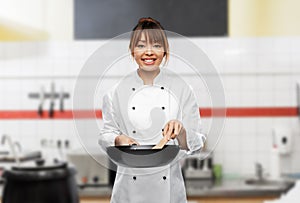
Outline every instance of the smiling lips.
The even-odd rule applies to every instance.
[[[142,58],[142,62],[143,61],[145,65],[154,65],[156,58]]]

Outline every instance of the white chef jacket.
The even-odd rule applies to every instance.
[[[205,137],[201,132],[201,126],[199,110],[193,91],[183,80],[174,73],[162,67],[159,74],[155,78],[152,86],[144,85],[136,70],[127,75],[104,96],[102,112],[104,126],[100,133],[99,143],[104,150],[109,146],[114,146],[114,142],[116,137],[121,134],[127,135],[133,138],[141,144],[157,144],[162,137],[162,129],[169,120],[174,119],[180,120],[186,130],[186,135],[188,151],[181,150],[180,154],[185,153],[189,154],[199,152],[205,141]],[[186,194],[180,165],[178,160],[166,166],[142,169],[132,168],[118,167],[117,173],[111,199],[112,203],[128,202],[145,203],[161,202],[162,203],[182,203],[186,202]],[[177,139],[171,141],[167,144],[178,144]],[[159,118],[163,118],[163,122],[158,122]]]

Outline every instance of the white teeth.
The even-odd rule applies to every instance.
[[[154,61],[151,59],[146,59],[145,61],[146,63],[150,63]]]

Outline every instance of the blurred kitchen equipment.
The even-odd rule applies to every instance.
[[[276,147],[278,150],[279,154],[283,155],[287,155],[291,153],[293,140],[293,135],[290,129],[291,128],[283,127],[276,127],[275,129],[274,127],[272,131],[273,147]]]
[[[22,153],[22,149],[21,144],[17,141],[14,142],[14,146],[15,146],[18,148],[18,152],[21,153]]]
[[[53,118],[54,114],[55,98],[55,84],[53,83],[51,83],[51,90],[50,101],[49,116],[51,118]]]
[[[40,99],[40,103],[38,109],[38,113],[42,118],[43,114],[43,106],[45,99],[45,93],[44,86],[41,86]]]
[[[70,203],[78,203],[79,201],[77,189],[74,176],[75,172],[74,168],[69,168],[65,162],[49,163],[45,164],[43,160],[38,160],[35,165],[32,163],[20,166],[14,167],[10,170],[6,170],[3,175],[4,180],[4,187],[2,197],[2,203]]]
[[[270,172],[269,170],[270,175],[270,179],[274,179],[275,180],[280,179],[281,173],[280,155],[278,148],[276,145],[275,145],[274,144],[270,152]]]
[[[222,177],[222,165],[220,164],[214,164],[213,167],[213,174],[216,181],[221,181]]]
[[[188,180],[213,180],[214,176],[213,175],[213,160],[212,153],[210,153],[203,151],[205,152],[201,152],[202,156],[196,155],[191,155],[186,158],[185,161],[183,168],[183,174],[185,179]],[[206,158],[201,158],[201,157],[205,157]]]
[[[163,166],[169,164],[177,155],[180,149],[178,145],[164,145],[162,149],[153,149],[154,145],[133,145],[129,146],[112,146],[107,148],[107,153],[108,155],[116,165],[125,166],[123,167],[143,168]]]
[[[7,135],[3,135],[1,141],[2,145],[4,145],[6,141],[7,140],[10,150],[12,153],[12,154],[14,157],[17,165],[21,164],[20,163],[19,157],[15,149],[15,146],[12,141],[11,137]]]
[[[20,163],[27,162],[25,161],[30,161],[38,159],[42,157],[42,155],[41,151],[26,151],[28,152],[23,151],[17,158],[18,160],[19,158]],[[1,154],[0,157],[0,162],[7,163],[9,163],[16,162],[16,157],[15,157],[8,152],[7,154]]]
[[[289,189],[285,194],[280,196],[280,198],[275,200],[266,201],[263,203],[296,203],[300,202],[300,192],[299,194],[300,188],[300,180],[296,180],[296,181],[291,188],[290,186]]]
[[[65,93],[63,87],[61,88],[61,92],[59,93],[55,92],[55,85],[52,81],[51,85],[51,89],[49,93],[45,92],[44,86],[41,86],[40,92],[38,93],[29,93],[29,98],[37,99],[41,99],[40,100],[38,108],[38,115],[43,116],[43,106],[46,99],[50,99],[49,117],[51,117],[51,119],[54,115],[54,111],[55,99],[59,99],[60,101],[60,111],[63,112],[64,110],[64,99],[68,98],[70,97],[69,93]]]
[[[262,181],[263,179],[263,169],[262,164],[258,163],[256,163],[255,166],[255,172],[257,179],[257,180]]]
[[[60,99],[59,97],[60,101],[60,111],[63,112],[64,110],[64,91],[62,86],[61,88]]]
[[[56,143],[59,156],[59,159],[62,161],[66,160],[65,159],[65,155],[63,151],[63,144],[61,140],[57,140],[57,145]]]
[[[270,169],[269,174],[270,172],[270,178],[274,180],[277,180],[281,178],[281,159],[286,157],[287,156],[292,152],[292,148],[293,138],[292,133],[290,129],[286,127],[277,127],[272,129],[272,147],[270,150]]]
[[[279,178],[275,179],[271,176],[272,177],[264,177],[264,171],[263,167],[261,163],[255,163],[255,177],[253,178],[247,179],[246,178],[245,183],[249,185],[266,186],[276,186],[285,187],[289,188],[293,186],[294,182],[292,179],[283,179]]]
[[[99,152],[95,149],[92,156],[82,149],[77,149],[75,150],[69,150],[67,153],[67,158],[69,162],[74,165],[77,170],[76,179],[77,184],[81,187],[93,187],[112,186],[115,178],[115,174],[116,168],[111,162],[108,158],[107,155],[102,152]],[[115,170],[109,170],[113,168]]]

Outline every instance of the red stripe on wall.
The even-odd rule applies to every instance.
[[[298,108],[296,107],[230,107],[225,109],[226,115],[226,117],[291,117],[298,116]],[[212,116],[216,117],[220,116],[224,116],[224,109],[220,109],[216,108],[215,109],[207,108],[201,108],[200,111],[200,115],[203,117],[210,117]]]
[[[76,110],[78,111],[67,110],[62,112],[60,111],[54,111],[53,117],[51,118],[50,118],[48,112],[44,111],[41,117],[37,112],[38,111],[28,110],[19,111],[15,110],[9,110],[5,111],[0,111],[0,119],[74,119],[72,118],[85,119],[91,119],[96,117],[102,119],[102,114],[101,110],[94,111],[86,110]]]
[[[200,108],[200,113],[201,117],[224,117],[224,109],[227,117],[293,117],[298,116],[298,107],[229,107],[225,109],[218,108]],[[31,110],[6,110],[0,111],[0,119],[4,120],[5,119],[71,119],[75,118],[80,119],[91,119],[95,118],[102,119],[102,111],[100,110],[95,111],[89,110],[76,110],[78,111],[67,110],[63,112],[55,111],[53,118],[50,118],[48,112],[44,111],[42,116],[38,115],[37,111]]]

